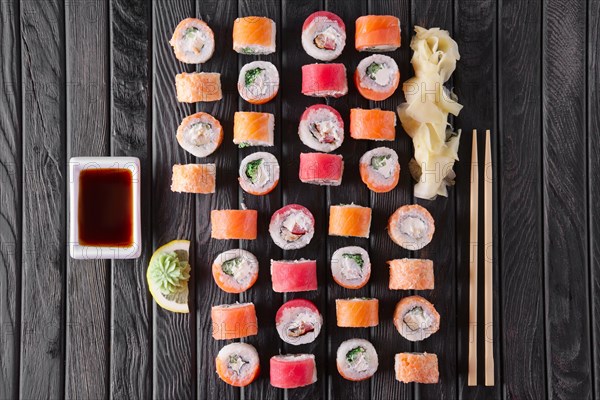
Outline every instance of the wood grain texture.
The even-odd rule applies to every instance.
[[[152,344],[151,325],[152,315],[150,295],[147,288],[145,274],[151,251],[152,237],[150,208],[152,195],[151,161],[152,147],[150,130],[147,125],[151,119],[150,108],[151,79],[152,74],[149,67],[151,20],[151,6],[147,0],[111,0],[111,61],[112,143],[111,154],[115,156],[134,156],[139,158],[141,163],[142,233],[142,255],[136,260],[114,260],[112,266],[111,311],[112,315],[111,362],[110,372],[111,376],[110,394],[112,398],[148,399],[152,394]]]
[[[259,225],[258,230],[259,240],[242,243],[245,249],[253,253],[258,259],[260,267],[258,281],[250,290],[240,296],[241,301],[253,301],[256,307],[259,324],[259,335],[248,338],[247,342],[255,346],[259,352],[261,365],[261,374],[255,382],[242,390],[244,399],[283,399],[283,390],[272,387],[269,380],[270,368],[269,362],[271,357],[278,354],[282,344],[274,324],[276,312],[283,302],[283,295],[273,291],[270,270],[270,260],[281,260],[284,252],[271,240],[268,230],[269,222],[272,214],[281,207],[282,194],[281,183],[267,196],[256,196],[248,194],[239,188],[240,201],[250,209],[256,209],[259,213]],[[238,0],[238,16],[243,17],[256,15],[270,17],[277,25],[276,53],[265,56],[254,56],[238,55],[238,71],[246,63],[259,59],[272,62],[281,73],[281,58],[283,52],[281,14],[281,1],[277,0],[258,1],[254,0]],[[239,150],[239,160],[248,155],[257,151],[266,151],[274,154],[282,166],[286,161],[281,156],[283,137],[281,114],[281,94],[267,104],[255,106],[250,104],[238,96],[238,110],[273,113],[275,117],[274,147],[251,147]],[[286,82],[286,77],[280,76],[281,82]],[[288,136],[295,132],[286,132],[286,141]]]
[[[449,189],[449,197],[439,197],[432,201],[419,199],[414,201],[428,209],[436,222],[436,230],[432,242],[423,249],[412,253],[415,258],[424,258],[433,260],[435,268],[435,289],[429,292],[418,293],[434,304],[441,317],[440,330],[434,335],[422,342],[416,342],[415,350],[438,354],[440,377],[440,385],[416,385],[416,394],[421,398],[450,399],[458,397],[456,383],[458,372],[456,365],[456,302],[455,284],[456,262],[455,256],[456,250],[456,243],[454,239],[456,226],[455,211],[457,192],[455,187]],[[437,27],[449,31],[454,38],[453,15],[453,0],[433,0],[423,1],[417,0],[412,2],[412,17],[413,24],[428,28]],[[457,176],[457,180],[463,180],[468,181],[468,174]],[[452,88],[453,82],[452,77],[446,85]],[[468,199],[468,191],[463,195]]]
[[[479,265],[483,266],[488,248],[482,234],[479,240],[482,245],[477,249],[470,242],[468,221],[470,210],[470,170],[472,129],[478,129],[479,137],[480,160],[484,160],[485,130],[491,129],[495,143],[498,136],[497,122],[496,41],[496,16],[497,0],[478,1],[472,0],[460,0],[455,3],[455,28],[454,37],[459,46],[461,57],[454,75],[454,90],[464,107],[455,123],[456,127],[463,130],[458,162],[455,169],[458,177],[456,187],[456,209],[457,221],[466,221],[457,225],[456,235],[457,251],[456,277],[457,281],[457,313],[456,317],[458,361],[457,369],[459,394],[460,398],[501,398],[501,384],[494,387],[484,387],[484,345],[487,340],[493,340],[496,352],[500,350],[501,342],[498,336],[500,330],[499,312],[495,316],[494,327],[487,327],[484,322],[483,269],[479,273],[480,280],[479,284],[478,323],[476,327],[469,326],[469,295],[468,290],[470,257],[478,256]],[[478,387],[467,387],[467,369],[469,334],[472,329],[477,329],[478,347]],[[491,170],[481,161],[480,166],[480,186],[483,190],[485,180],[492,178]],[[500,365],[501,357],[499,352],[495,358],[496,381],[500,382]],[[480,191],[480,233],[483,233],[483,191]],[[496,274],[494,285],[494,304],[498,305],[499,284]],[[497,263],[498,259],[496,254],[494,268],[497,273],[502,267]],[[494,164],[499,165],[494,153]],[[498,246],[498,237],[496,237],[496,250]]]
[[[210,312],[213,305],[230,304],[239,300],[239,296],[223,292],[214,282],[211,272],[211,265],[218,254],[224,251],[241,247],[238,240],[218,240],[210,238],[210,211],[216,209],[238,209],[238,184],[237,180],[238,150],[232,141],[233,115],[237,109],[238,97],[236,86],[238,73],[236,53],[232,51],[232,33],[233,23],[238,14],[238,6],[237,1],[226,2],[215,0],[196,2],[196,16],[204,20],[212,29],[218,44],[212,58],[200,67],[204,71],[221,73],[223,99],[213,103],[197,103],[197,109],[211,114],[221,122],[225,133],[223,142],[218,150],[212,155],[203,160],[216,163],[217,173],[217,190],[214,195],[196,197],[196,270],[197,360],[197,399],[237,399],[240,395],[240,389],[227,385],[215,376],[215,358],[219,350],[230,342],[213,340]],[[264,329],[264,321],[258,321],[260,330]],[[258,224],[264,224],[265,220],[259,220]]]
[[[82,0],[69,3],[65,9],[66,35],[67,126],[69,156],[110,156],[110,133],[108,84],[110,74],[108,61],[109,49],[109,34],[106,28],[108,17],[108,3],[102,0]],[[110,282],[110,260],[74,260],[69,258],[67,263],[66,326],[66,357],[65,398],[104,398],[108,397],[110,318],[109,296]]]
[[[592,398],[592,364],[590,350],[588,235],[585,99],[586,88],[585,73],[585,37],[586,5],[579,1],[566,1],[546,0],[544,4],[543,77],[543,162],[544,254],[546,305],[546,327],[548,382],[549,397],[557,399],[570,398]]]
[[[596,206],[600,200],[600,136],[595,133],[600,131],[600,78],[600,55],[597,50],[600,46],[600,0],[590,0],[588,8],[587,56],[588,66],[587,102],[588,162],[588,204],[590,227],[589,237],[590,241],[590,257],[589,262],[591,269],[591,308],[592,342],[594,369],[593,394],[595,398],[600,398],[600,291],[600,212]]]
[[[153,199],[161,199],[154,202],[152,208],[152,219],[153,233],[152,248],[155,249],[173,240],[183,239],[192,241],[191,250],[193,250],[193,240],[195,236],[195,197],[200,195],[173,193],[170,188],[173,164],[195,163],[194,157],[182,149],[175,138],[176,132],[181,120],[196,111],[194,105],[177,102],[174,84],[175,75],[182,72],[192,72],[196,66],[183,64],[177,60],[168,41],[179,22],[195,14],[195,0],[166,1],[162,0],[153,2],[153,106],[152,187]],[[190,314],[177,314],[163,309],[153,301],[153,396],[158,399],[167,398],[192,399],[195,382],[195,362],[191,344],[195,342],[195,310],[191,301]],[[195,273],[202,266],[191,263],[192,271],[189,286],[193,294]]]
[[[328,222],[328,211],[325,188],[301,183],[298,176],[300,153],[308,151],[297,135],[298,124],[302,113],[308,106],[318,103],[322,103],[321,99],[308,97],[301,94],[301,66],[316,62],[305,53],[301,45],[300,38],[303,22],[314,11],[322,9],[324,5],[321,1],[314,0],[300,1],[284,0],[282,7],[282,43],[287,44],[282,61],[281,74],[286,83],[280,87],[282,106],[281,113],[285,144],[282,150],[281,184],[283,192],[283,205],[296,203],[308,207],[315,219],[315,234],[310,244],[299,250],[283,252],[283,259],[290,260],[302,258],[315,259],[317,263],[319,287],[317,291],[284,295],[285,301],[295,298],[305,298],[315,303],[323,315],[324,325],[318,338],[312,344],[297,346],[284,344],[282,354],[293,353],[313,353],[316,359],[318,379],[317,383],[304,388],[285,391],[288,399],[323,399],[327,397],[328,379],[327,371],[330,360],[327,353],[328,319],[332,317],[326,311],[328,307],[326,296],[327,268],[327,247],[326,242]]]
[[[389,291],[389,269],[386,261],[409,257],[410,253],[391,241],[387,232],[387,220],[399,206],[412,203],[412,190],[413,182],[408,169],[408,164],[413,152],[412,141],[402,128],[399,119],[397,119],[396,140],[392,142],[371,143],[369,147],[373,148],[381,145],[392,148],[397,152],[401,169],[400,178],[397,188],[387,193],[370,193],[370,200],[373,213],[370,242],[370,253],[372,265],[371,288],[371,296],[378,298],[380,306],[380,325],[371,331],[371,340],[378,351],[380,365],[377,373],[371,380],[371,398],[385,400],[390,398],[405,399],[414,399],[413,385],[400,383],[395,379],[394,366],[394,355],[401,352],[408,352],[413,350],[412,344],[400,335],[393,324],[393,315],[396,304],[403,297],[409,294],[405,291]],[[385,54],[395,59],[399,67],[402,82],[414,75],[410,62],[412,52],[409,46],[412,35],[411,0],[394,1],[369,0],[368,5],[368,14],[394,15],[400,19],[402,48]],[[404,94],[400,86],[394,95],[384,102],[370,102],[370,106],[396,112],[396,107],[404,101]]]
[[[0,2],[0,36],[0,112],[0,355],[0,399],[18,397],[20,328],[20,299],[21,281],[18,267],[21,263],[21,204],[22,182],[21,167],[22,163],[21,152],[21,118],[20,41],[19,2]]]
[[[370,191],[362,181],[359,172],[359,159],[368,149],[368,141],[360,141],[350,138],[350,122],[349,117],[351,108],[369,108],[369,102],[359,94],[353,82],[353,76],[356,66],[363,57],[354,49],[355,19],[367,13],[367,0],[349,2],[341,0],[325,0],[325,9],[339,15],[346,25],[346,45],[342,54],[335,62],[343,63],[346,67],[349,91],[347,95],[337,99],[328,99],[327,103],[341,113],[344,122],[345,136],[343,145],[335,153],[344,155],[344,172],[341,186],[327,188],[327,205],[347,204],[354,203],[366,207],[370,206]],[[331,270],[331,256],[337,249],[347,246],[359,246],[369,252],[369,240],[361,238],[348,238],[327,236],[327,258],[325,264],[318,267],[325,272],[326,280],[322,284],[327,286],[327,319],[328,345],[327,373],[329,378],[328,397],[334,399],[366,399],[370,397],[370,380],[352,382],[345,379],[338,372],[336,362],[337,349],[343,341],[355,338],[369,339],[371,329],[361,328],[337,328],[335,300],[356,297],[370,297],[370,284],[358,290],[345,289],[333,281]],[[312,152],[309,148],[305,147],[303,151]],[[379,267],[373,264],[372,269]]]
[[[20,391],[21,398],[60,398],[64,396],[64,326],[66,245],[66,141],[65,118],[65,78],[64,1],[50,0],[42,2],[22,2],[20,11],[22,35],[22,61],[23,157],[23,193],[22,285]]]
[[[503,0],[499,6],[498,25],[499,127],[498,131],[500,152],[498,161],[500,230],[501,307],[503,332],[502,336],[505,391],[506,398],[545,398],[546,388],[545,366],[544,291],[543,286],[542,195],[541,158],[542,131],[541,122],[541,71],[538,66],[541,55],[541,1],[524,2]],[[515,15],[521,15],[520,23],[515,20]]]

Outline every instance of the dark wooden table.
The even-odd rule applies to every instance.
[[[600,195],[599,0],[236,0],[5,0],[0,2],[0,399],[190,399],[452,399],[456,398],[561,399],[600,398]],[[436,266],[436,290],[424,293],[442,314],[441,331],[422,343],[411,344],[398,335],[391,322],[392,309],[403,293],[388,291],[386,260],[411,255],[390,241],[385,231],[386,219],[398,206],[414,202],[407,165],[413,147],[401,128],[392,147],[399,152],[403,171],[399,188],[383,196],[370,193],[356,175],[358,158],[374,144],[347,140],[341,149],[347,163],[343,186],[329,189],[301,184],[297,177],[299,152],[305,151],[296,134],[299,117],[305,107],[320,101],[300,95],[300,66],[314,61],[300,47],[300,28],[307,15],[318,9],[332,10],[345,20],[349,38],[342,59],[351,74],[362,56],[353,49],[354,19],[363,14],[393,14],[401,19],[403,48],[391,54],[398,62],[404,80],[412,75],[409,44],[414,25],[447,28],[458,42],[462,57],[451,83],[465,109],[453,123],[464,131],[456,186],[447,198],[418,202],[430,209],[438,225],[433,243],[412,255],[434,259]],[[129,155],[139,157],[142,164],[143,210],[143,257],[134,261],[74,261],[67,256],[67,163],[71,156]],[[495,326],[487,331],[496,343],[496,387],[466,387],[468,332],[468,262],[471,249],[468,236],[470,131],[491,128],[494,136],[496,228]],[[304,256],[318,259],[320,289],[304,296],[318,303],[327,325],[315,343],[297,348],[283,345],[274,328],[274,313],[287,297],[271,291],[268,260]],[[251,300],[257,305],[260,334],[247,340],[259,349],[264,372],[257,382],[242,390],[227,386],[216,377],[213,358],[224,343],[211,339],[210,305]],[[277,22],[277,53],[263,58],[278,66],[283,81],[279,96],[267,105],[254,107],[240,99],[234,86],[240,66],[253,58],[232,52],[231,31],[235,17],[264,14]],[[197,68],[177,62],[167,42],[179,20],[192,15],[206,20],[218,38],[216,54],[197,70],[222,72],[225,99],[213,104],[186,105],[175,102],[174,74]],[[255,149],[237,149],[231,141],[233,112],[237,110],[262,110],[276,114],[276,146],[270,149],[282,162],[282,178],[277,190],[265,197],[244,196],[237,184],[238,160]],[[179,147],[174,136],[181,119],[197,110],[208,111],[221,120],[227,135],[222,147],[208,159],[218,165],[218,192],[209,196],[173,194],[169,190],[171,165],[196,161]],[[333,299],[351,295],[331,281],[327,262],[332,252],[344,243],[369,247],[374,269],[370,284],[356,293],[380,298],[382,323],[371,330],[336,329]],[[144,273],[153,248],[178,237],[193,241],[192,307],[190,315],[176,315],[156,307],[148,292]],[[316,238],[305,250],[281,252],[267,236],[268,216],[281,205],[297,202],[308,207],[317,218]],[[240,245],[255,253],[261,262],[259,282],[240,297],[221,292],[208,271],[215,254]],[[320,381],[310,387],[285,392],[268,385],[268,358],[287,351],[316,353]],[[333,355],[340,341],[355,335],[372,340],[380,355],[380,370],[369,382],[349,383],[338,376]],[[259,241],[211,241],[209,231],[209,210],[216,208],[238,208],[242,202],[260,211]],[[355,240],[326,237],[328,204],[353,202],[373,207],[372,238]],[[440,385],[405,385],[393,380],[393,353],[412,350],[434,352],[440,356]],[[329,102],[348,120],[349,109],[356,106],[394,109],[403,100],[401,91],[383,103],[369,103],[351,88],[349,95]]]

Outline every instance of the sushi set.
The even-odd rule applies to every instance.
[[[445,30],[416,27],[411,44],[415,76],[402,84],[406,101],[395,110],[350,108],[348,128],[338,110],[326,104],[314,104],[305,109],[298,122],[298,138],[311,151],[299,152],[298,179],[308,185],[340,186],[345,172],[344,157],[334,153],[346,140],[395,141],[397,118],[414,143],[414,156],[408,168],[415,181],[414,197],[431,200],[446,195],[455,178],[454,169],[461,134],[452,130],[448,122],[449,115],[458,115],[462,107],[444,84],[452,74],[460,57],[457,44]],[[253,302],[212,305],[212,337],[216,340],[232,340],[260,334],[261,329],[275,329],[283,342],[296,346],[313,342],[320,334],[324,319],[316,305],[309,300],[298,298],[285,302],[277,311],[274,323],[258,320]],[[305,18],[300,40],[306,53],[319,62],[301,66],[301,93],[307,96],[337,98],[348,94],[348,74],[345,64],[332,62],[341,55],[347,40],[345,22],[332,12],[318,11]],[[395,16],[369,15],[356,19],[355,50],[373,53],[358,63],[352,79],[359,94],[372,102],[390,98],[400,86],[401,77],[397,63],[384,53],[401,47],[400,22]],[[272,113],[236,111],[232,116],[233,132],[225,132],[222,123],[209,113],[198,112],[183,118],[175,136],[180,147],[195,157],[204,158],[216,152],[227,136],[240,148],[274,146],[275,117]],[[148,287],[156,303],[168,311],[189,313],[190,241],[175,240],[155,250],[147,270]],[[272,213],[268,226],[270,240],[282,250],[301,250],[314,239],[316,220],[309,209],[299,204],[289,204]],[[388,219],[387,232],[392,242],[412,252],[430,244],[435,232],[435,222],[429,211],[420,205],[402,205]],[[243,293],[257,282],[260,268],[265,268],[250,251],[232,248],[216,256],[211,269],[215,284],[226,293]],[[394,311],[393,323],[401,337],[411,342],[424,340],[438,331],[442,319],[432,303],[419,295],[401,298]],[[183,63],[200,64],[209,60],[218,44],[208,23],[189,17],[178,24],[170,41],[175,57]],[[225,383],[240,387],[251,384],[260,373],[259,353],[254,346],[242,342],[225,345],[214,357],[217,374]],[[398,186],[401,170],[397,152],[381,145],[361,155],[357,173],[370,192],[379,193],[391,192]],[[241,66],[237,83],[238,95],[249,104],[262,105],[277,97],[281,80],[277,68],[271,62],[255,60]],[[258,150],[240,160],[238,181],[241,189],[251,196],[265,196],[276,188],[280,180],[280,165],[276,155]],[[247,55],[264,55],[276,52],[276,24],[267,17],[238,17],[233,24],[233,51]],[[319,286],[316,260],[302,258],[293,260],[270,260],[271,290],[276,293],[314,292]],[[378,372],[378,350],[366,339],[354,338],[342,342],[336,353],[337,370],[342,377],[353,382],[368,379]],[[346,289],[360,289],[368,284],[372,267],[368,252],[358,245],[338,248],[331,256],[330,271],[334,283]],[[243,209],[213,209],[210,214],[210,231],[212,240],[257,240],[260,223],[258,210]],[[270,360],[270,384],[287,390],[316,383],[318,365],[313,354],[274,355]],[[405,258],[389,260],[389,290],[430,290],[434,288],[434,261],[426,259]],[[328,226],[329,236],[370,238],[373,209],[356,204],[330,204]],[[223,97],[219,72],[183,72],[174,76],[177,101],[186,103],[222,101]],[[171,191],[179,193],[210,194],[218,191],[216,163],[172,165]],[[375,298],[355,297],[335,300],[336,323],[339,328],[370,328],[380,324],[379,301]],[[426,353],[400,353],[395,355],[395,376],[399,382],[433,384],[439,382],[438,355]],[[86,190],[71,197],[72,213],[80,219],[71,222],[71,256],[80,256],[82,246],[106,246],[105,242],[86,241],[83,228],[89,226],[91,218],[75,208]],[[132,241],[126,232],[127,239],[117,238],[109,247],[124,249]],[[87,181],[81,172],[79,187],[84,188]],[[426,179],[424,171],[435,171],[436,176]],[[139,249],[128,256],[139,256]],[[97,171],[112,171],[100,166]]]

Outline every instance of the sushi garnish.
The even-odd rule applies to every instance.
[[[155,251],[150,260],[146,275],[149,289],[152,296],[158,305],[167,310],[179,313],[189,313],[188,300],[189,293],[188,284],[190,277],[191,267],[189,263],[189,253],[190,241],[184,240],[174,240],[162,246]]]

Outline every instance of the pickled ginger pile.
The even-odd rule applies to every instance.
[[[403,127],[413,141],[415,152],[410,164],[411,174],[416,181],[414,192],[415,197],[425,199],[434,199],[437,195],[447,196],[447,186],[453,185],[455,176],[453,169],[459,147],[460,131],[454,132],[448,122],[449,114],[457,116],[462,108],[454,94],[444,86],[456,68],[456,63],[460,58],[457,44],[450,36],[448,32],[437,28],[425,29],[416,25],[415,33],[410,46],[414,53],[411,61],[416,75],[403,84],[406,102],[400,105],[397,111]]]

